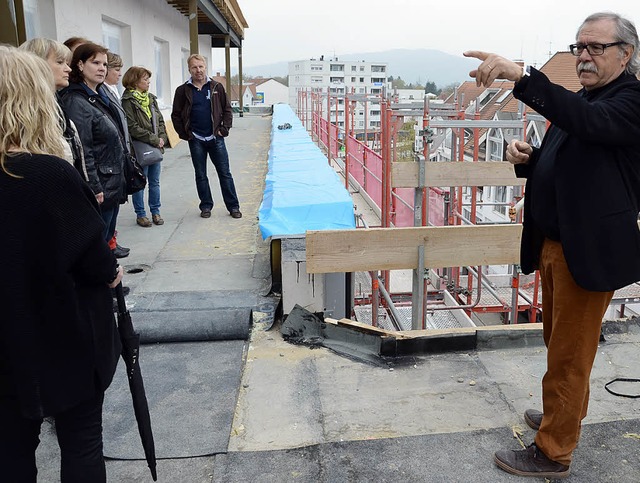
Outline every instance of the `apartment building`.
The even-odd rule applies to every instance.
[[[329,93],[337,97],[337,106],[331,105],[332,112],[337,111],[338,127],[345,128],[344,99],[339,97],[348,94],[366,95],[369,99],[369,103],[357,102],[354,114],[354,130],[359,131],[378,129],[380,125],[380,104],[377,98],[387,93],[391,86],[388,80],[388,67],[386,63],[355,61],[340,61],[337,57],[326,60],[323,55],[319,59],[314,58],[290,62],[288,71],[289,79],[289,103],[295,111],[297,107],[299,91],[307,91]]]

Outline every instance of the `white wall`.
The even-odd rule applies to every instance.
[[[95,2],[71,0],[54,0],[54,16],[45,16],[46,9],[40,12],[41,35],[51,36],[51,32],[55,32],[55,38],[61,42],[72,36],[85,37],[99,44],[103,44],[103,20],[118,25],[122,34],[120,54],[124,61],[124,71],[133,65],[145,66],[157,76],[155,51],[156,41],[162,42],[163,49],[162,62],[166,62],[164,88],[162,93],[157,93],[153,75],[150,90],[164,101],[162,107],[169,110],[174,89],[184,81],[184,69],[185,51],[189,52],[189,27],[187,17],[181,14],[164,0],[110,0],[103,2]],[[211,57],[210,36],[199,36],[199,52],[208,59],[209,71],[213,68],[210,61]],[[39,0],[46,4],[52,0]]]
[[[289,88],[274,79],[271,79],[255,87],[256,91],[264,93],[264,103],[258,105],[269,106],[280,103],[289,103]]]

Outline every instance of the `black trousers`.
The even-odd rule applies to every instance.
[[[104,392],[95,397],[55,416],[56,433],[61,453],[61,483],[73,483],[86,482],[99,483],[106,482],[106,473],[103,455],[102,428],[102,409]],[[39,437],[42,420],[27,419],[21,415],[17,402],[13,399],[0,396],[0,480],[15,483],[37,483],[37,473],[35,453],[40,441]]]

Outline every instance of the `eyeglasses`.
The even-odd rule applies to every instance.
[[[598,43],[584,44],[580,43],[574,44],[569,45],[569,49],[574,56],[580,56],[586,48],[589,55],[596,56],[603,55],[606,48],[608,47],[626,44],[626,42],[618,41],[617,42],[605,43]]]

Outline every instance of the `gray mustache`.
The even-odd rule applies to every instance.
[[[580,62],[577,69],[580,73],[580,71],[596,73],[598,72],[597,66],[594,63],[590,62]]]

